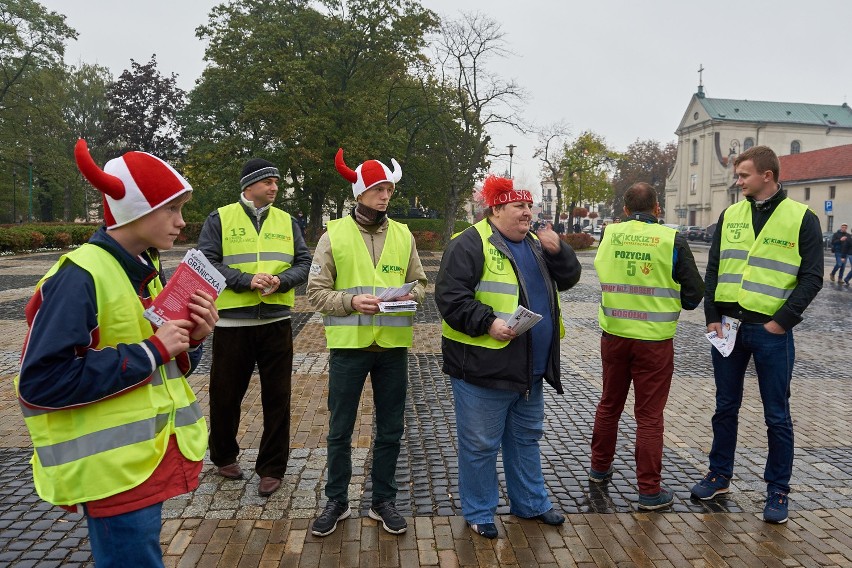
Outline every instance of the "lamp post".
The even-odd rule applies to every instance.
[[[509,170],[509,178],[512,179],[512,172],[513,152],[515,147],[516,149],[516,145],[511,144],[509,145],[508,145],[510,161]]]
[[[17,221],[16,207],[17,179],[17,168],[13,167],[12,173],[13,181],[13,196],[12,223],[16,223]]]
[[[28,196],[29,205],[28,212],[28,223],[32,222],[32,193],[33,179],[32,172],[33,158],[32,154],[31,149],[28,149],[28,156],[27,154],[28,162],[29,191]]]

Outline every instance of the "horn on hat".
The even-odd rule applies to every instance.
[[[402,174],[401,168],[397,161],[393,158],[391,158],[391,163],[393,167],[392,176],[393,182],[396,184],[401,180]]]
[[[353,184],[357,182],[358,178],[357,173],[347,166],[344,161],[343,154],[343,149],[339,148],[335,158],[335,164],[338,171],[346,180]]]
[[[76,162],[80,171],[85,178],[97,189],[116,200],[122,199],[125,195],[126,190],[124,184],[121,179],[105,172],[98,167],[90,155],[85,139],[80,138],[75,146],[74,153]]]

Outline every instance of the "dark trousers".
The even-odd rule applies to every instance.
[[[636,472],[639,494],[654,495],[660,491],[664,426],[664,410],[669,394],[673,371],[673,343],[671,339],[660,341],[643,341],[604,334],[601,339],[601,350],[603,373],[603,391],[596,413],[591,447],[592,451],[591,468],[599,472],[607,472],[613,461],[618,431],[618,424],[632,383],[634,387],[636,431],[635,454]]]
[[[263,325],[231,328],[218,326],[214,332],[212,363],[210,378],[210,458],[215,465],[224,466],[235,462],[239,453],[237,438],[242,403],[256,363],[259,371],[263,414],[263,431],[255,471],[261,477],[283,478],[287,467],[289,452],[290,408],[293,347],[291,320],[286,319]]]
[[[327,461],[328,469],[325,493],[328,499],[348,503],[348,487],[352,474],[351,441],[363,388],[368,374],[372,384],[376,433],[373,448],[371,478],[373,487],[372,504],[382,501],[395,501],[397,490],[395,475],[404,427],[404,415],[407,386],[407,348],[394,348],[383,351],[369,351],[354,349],[331,349],[329,363],[329,433],[327,439]]]

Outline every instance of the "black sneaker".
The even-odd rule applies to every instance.
[[[382,522],[384,530],[392,534],[401,534],[407,531],[407,523],[404,518],[396,510],[394,501],[382,501],[372,506],[368,514],[370,518]]]
[[[348,503],[343,503],[333,500],[329,500],[321,514],[313,522],[311,531],[314,536],[326,536],[334,532],[339,521],[349,517],[352,513]]]

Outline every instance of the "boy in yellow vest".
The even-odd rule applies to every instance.
[[[16,384],[19,400],[34,447],[32,462],[36,489],[43,500],[86,515],[92,551],[97,566],[162,566],[160,538],[162,501],[196,489],[206,449],[206,425],[201,410],[185,378],[201,359],[201,344],[213,328],[218,316],[212,296],[198,291],[189,304],[191,320],[169,321],[156,330],[143,316],[143,311],[163,288],[158,251],[170,249],[184,224],[180,210],[193,191],[187,181],[164,161],[144,152],[130,152],[107,163],[103,171],[94,163],[83,140],[78,141],[74,154],[81,172],[104,196],[104,224],[86,244],[62,257],[40,282],[26,309],[29,330]]]
[[[329,354],[329,422],[326,493],[328,500],[323,511],[312,525],[312,534],[325,537],[334,531],[339,521],[349,516],[348,487],[352,472],[351,439],[367,374],[371,377],[375,411],[376,431],[371,472],[373,491],[370,517],[381,522],[384,529],[393,534],[405,533],[408,524],[395,508],[396,489],[395,472],[404,426],[404,410],[407,387],[407,349],[412,345],[413,315],[379,313],[379,295],[383,289],[417,281],[410,293],[395,299],[422,302],[425,297],[426,279],[412,235],[406,225],[387,219],[387,208],[396,183],[401,179],[401,167],[392,159],[393,171],[377,160],[368,160],[353,171],[345,165],[341,148],[336,157],[337,169],[352,185],[357,203],[350,216],[328,222],[328,231],[320,238],[314,255],[307,291],[312,307],[323,314]]]
[[[794,434],[789,402],[795,353],[792,328],[803,320],[803,312],[816,296],[823,284],[824,260],[819,219],[806,205],[790,199],[778,181],[780,164],[776,155],[768,146],[753,146],[735,159],[736,184],[745,199],[730,206],[720,214],[708,257],[704,306],[707,331],[723,335],[721,320],[723,316],[741,321],[733,350],[726,358],[716,348],[711,349],[716,389],[716,408],[712,419],[713,441],[709,457],[709,472],[691,488],[692,497],[707,501],[730,491],[737,440],[738,414],[742,403],[746,369],[753,358],[767,427],[768,447],[764,477],[767,484],[767,495],[763,512],[764,522],[780,524],[788,521],[788,497],[794,457]]]
[[[287,212],[272,206],[278,191],[279,170],[271,163],[258,157],[247,161],[242,170],[240,200],[210,213],[201,231],[198,248],[225,277],[227,287],[216,301],[220,316],[213,339],[213,357],[210,376],[210,457],[220,475],[231,480],[244,476],[237,460],[240,448],[237,439],[241,405],[256,364],[259,374],[263,412],[263,431],[254,471],[259,475],[258,492],[261,497],[269,496],[279,488],[287,467],[289,455],[290,403],[293,352],[291,310],[295,300],[294,288],[306,281],[311,260],[309,252],[297,223]]]

